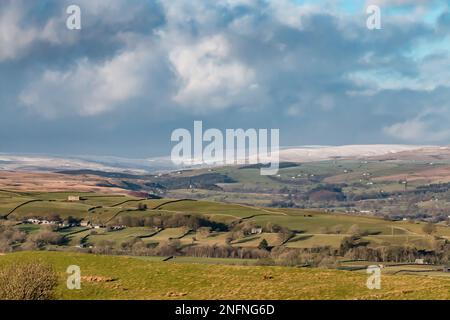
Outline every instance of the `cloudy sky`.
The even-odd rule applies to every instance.
[[[144,157],[170,154],[170,133],[177,128],[193,128],[193,120],[202,120],[206,128],[279,128],[282,146],[387,143],[425,144],[450,144],[450,10],[446,0],[220,0],[216,1],[182,0],[153,1],[147,0],[0,0],[0,152],[43,153],[74,155],[112,155],[128,157]],[[81,8],[82,30],[70,30],[66,28],[67,7],[74,4]],[[372,4],[380,6],[382,30],[368,30],[366,7]]]

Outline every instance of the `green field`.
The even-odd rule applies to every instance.
[[[366,286],[367,275],[360,272],[299,268],[246,266],[206,263],[200,259],[197,264],[195,260],[182,262],[163,262],[153,258],[145,259],[126,257],[100,256],[84,254],[49,252],[23,252],[0,256],[0,265],[13,264],[20,261],[41,260],[53,265],[60,276],[60,284],[57,289],[57,299],[240,299],[375,299],[450,299],[450,279],[410,275],[382,275],[381,290],[369,290]],[[65,285],[67,275],[65,271],[69,265],[78,265],[81,269],[82,282],[81,290],[68,290]],[[98,281],[90,281],[94,276]]]

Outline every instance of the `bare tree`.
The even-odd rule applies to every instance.
[[[36,261],[32,262],[29,262],[10,265],[4,268],[0,269],[0,300],[49,300],[54,298],[54,289],[56,288],[58,280],[57,276],[53,268],[49,265]]]

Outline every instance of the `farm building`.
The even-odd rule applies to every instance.
[[[251,230],[251,234],[261,234],[262,232],[262,228],[252,228]]]
[[[80,201],[80,197],[78,196],[68,196],[68,201],[73,202],[75,202]]]
[[[115,226],[111,226],[108,228],[112,231],[118,231],[126,229],[126,226],[124,225],[113,225]]]
[[[30,219],[32,218],[28,219],[25,221],[22,222],[24,223],[37,224],[41,224],[41,220],[37,219]]]
[[[82,221],[80,224],[81,227],[88,227],[90,225],[90,221]]]
[[[31,219],[33,218],[23,221],[23,223],[25,223],[39,225],[59,225],[59,222],[57,221],[51,221],[43,219]]]

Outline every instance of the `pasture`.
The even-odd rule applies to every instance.
[[[268,208],[219,202],[169,199],[142,199],[129,196],[66,192],[34,193],[23,193],[0,191],[0,212],[9,220],[18,222],[29,217],[48,217],[57,215],[64,219],[70,216],[100,224],[117,224],[118,218],[127,216],[144,218],[159,215],[173,215],[177,214],[205,216],[212,221],[226,224],[242,222],[261,227],[273,224],[288,228],[294,232],[294,236],[284,245],[293,248],[310,248],[320,246],[327,246],[338,248],[343,238],[350,235],[356,229],[366,234],[362,239],[369,242],[369,246],[397,245],[410,244],[418,248],[429,249],[433,243],[433,238],[423,232],[424,223],[404,221],[390,221],[372,217],[323,212],[318,210]],[[67,238],[69,246],[80,245],[81,240],[87,245],[94,245],[106,240],[118,246],[123,242],[137,237],[156,244],[178,238],[183,245],[225,245],[232,232],[216,232],[205,235],[194,232],[187,233],[187,228],[169,228],[156,233],[154,228],[129,227],[124,230],[116,231],[97,230],[93,233],[83,228],[58,231]],[[231,245],[237,247],[256,248],[263,238],[272,246],[281,245],[277,234],[265,233],[257,235],[251,235],[231,241]],[[450,239],[450,228],[443,225],[436,225],[436,236]],[[19,225],[19,229],[31,233],[40,231],[39,226]],[[71,195],[80,196],[80,201],[70,202],[66,199]],[[138,208],[144,204],[146,208]]]
[[[366,287],[367,275],[362,272],[341,271],[336,270],[281,267],[231,265],[222,263],[220,265],[202,260],[180,261],[163,262],[157,258],[142,258],[122,257],[43,251],[45,252],[20,252],[0,256],[0,267],[22,261],[40,260],[52,265],[59,275],[59,285],[56,292],[56,299],[173,299],[234,299],[238,300],[255,299],[296,299],[300,300],[319,299],[371,299],[375,300],[404,299],[450,299],[450,278],[440,278],[427,276],[382,274],[381,290],[370,290]],[[66,286],[66,270],[69,265],[78,265],[81,270],[81,290],[68,290]]]

